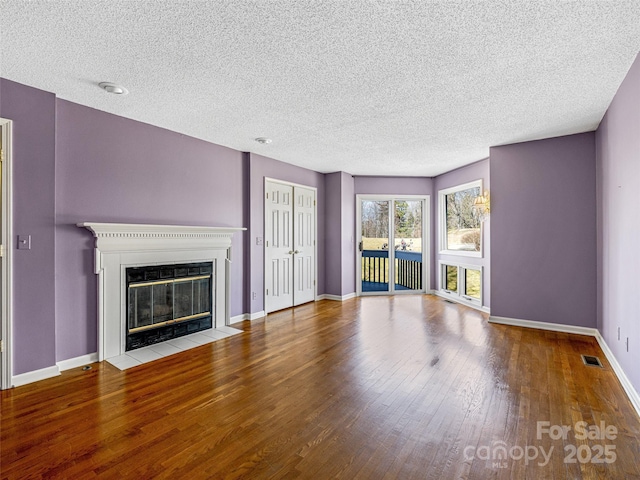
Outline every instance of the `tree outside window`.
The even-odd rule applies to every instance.
[[[481,186],[479,182],[462,186],[458,189],[454,188],[440,191],[440,200],[443,204],[443,210],[445,234],[443,238],[443,250],[459,252],[481,252],[481,243],[482,235],[480,214],[473,206],[475,198],[479,196],[481,191]]]

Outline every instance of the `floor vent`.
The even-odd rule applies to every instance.
[[[603,366],[599,358],[594,356],[588,355],[581,355],[584,364],[588,366],[592,366],[596,367],[603,368]]]

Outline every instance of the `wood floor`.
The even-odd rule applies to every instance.
[[[488,324],[486,314],[430,296],[411,295],[391,297],[369,297],[340,302],[323,301],[270,315],[265,320],[237,324],[245,333],[122,372],[105,362],[93,364],[91,370],[73,369],[56,378],[1,392],[1,478],[215,479],[219,478],[390,479],[640,479],[640,421],[593,338]],[[576,439],[575,425],[582,420],[590,427],[605,426],[618,430],[615,439]],[[584,366],[579,354],[597,355],[605,364],[603,369]],[[563,425],[571,427],[564,440],[549,437]],[[539,435],[538,421],[549,428]]]

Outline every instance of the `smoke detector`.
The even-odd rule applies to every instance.
[[[259,138],[255,138],[255,141],[261,144],[268,144],[272,143],[272,140],[270,138],[262,137],[257,137]]]
[[[118,95],[125,95],[129,93],[127,89],[121,85],[109,82],[103,82],[99,83],[100,87],[109,93],[115,94]]]

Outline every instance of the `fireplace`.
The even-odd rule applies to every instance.
[[[77,225],[89,229],[95,237],[95,272],[98,276],[98,359],[103,360],[122,355],[127,351],[210,328],[219,328],[229,324],[229,303],[232,235],[244,228],[161,225],[96,223],[82,223]]]
[[[204,330],[212,327],[212,284],[213,262],[195,262],[194,263],[132,267],[126,269],[127,309],[127,329],[126,350],[128,351]]]

